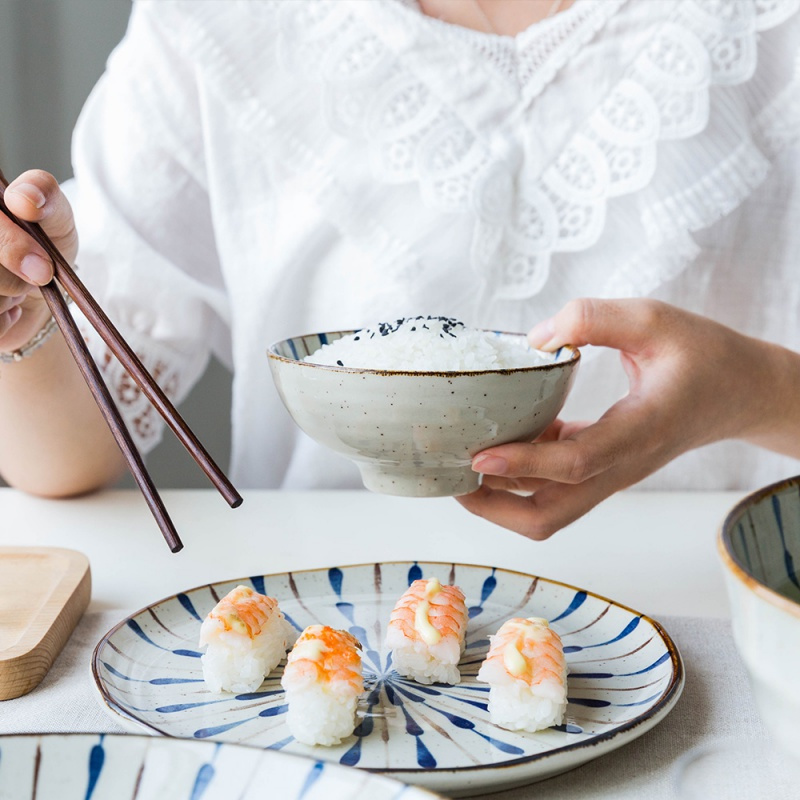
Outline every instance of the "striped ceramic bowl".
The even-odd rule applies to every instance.
[[[339,765],[245,745],[174,739],[142,735],[84,734],[29,734],[0,736],[0,800],[212,800],[216,799],[258,800],[269,797],[284,800],[354,800],[362,797],[377,800],[445,800],[440,796],[383,776],[360,773]]]
[[[800,475],[764,488],[748,496],[732,509],[721,527],[718,544],[730,600],[734,640],[747,668],[758,708],[777,745],[800,759],[800,619]]]

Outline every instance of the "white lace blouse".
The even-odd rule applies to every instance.
[[[311,444],[291,423],[273,387],[264,351],[271,342],[294,334],[357,327],[406,315],[445,314],[477,326],[524,331],[575,296],[654,296],[720,320],[750,334],[800,349],[800,0],[577,0],[570,9],[509,38],[471,31],[422,15],[414,0],[152,0],[135,4],[129,29],[81,116],[74,138],[75,181],[69,188],[82,238],[78,262],[86,282],[164,386],[178,401],[187,394],[213,352],[234,369],[232,478],[241,487],[332,487],[360,485],[353,465]],[[687,454],[643,483],[650,488],[750,488],[798,472],[798,462],[729,441]],[[614,352],[588,349],[565,418],[596,418],[627,389]],[[148,450],[160,436],[159,419],[97,339],[91,343],[140,446]]]

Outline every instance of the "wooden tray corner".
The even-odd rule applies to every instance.
[[[0,700],[8,700],[28,693],[40,683],[65,644],[88,605],[91,593],[91,576],[88,558],[80,552],[64,548],[44,547],[0,547]]]

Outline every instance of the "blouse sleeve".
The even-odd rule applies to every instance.
[[[80,277],[173,402],[180,402],[202,374],[212,350],[225,362],[229,349],[229,309],[215,245],[214,225],[204,172],[202,112],[190,62],[180,56],[180,17],[171,20],[162,3],[135,4],[125,37],[110,58],[105,73],[90,96],[76,126],[73,142],[74,179],[64,186],[75,212],[80,245],[77,261]],[[163,427],[159,416],[85,319],[77,311],[75,315],[137,445],[146,452],[158,443]]]

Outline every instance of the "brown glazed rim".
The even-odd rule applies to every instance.
[[[755,595],[787,613],[800,618],[800,603],[795,602],[775,591],[754,577],[735,557],[731,541],[732,532],[744,514],[756,504],[789,488],[794,487],[800,489],[800,476],[794,476],[759,489],[747,495],[730,510],[719,529],[717,539],[717,549],[725,569]]]
[[[488,765],[476,765],[446,768],[411,768],[407,767],[365,768],[365,772],[378,773],[408,781],[404,776],[434,772],[456,774],[473,772],[477,774],[488,771],[507,771],[511,768],[534,762],[549,761],[555,756],[564,753],[588,749],[617,739],[620,735],[641,727],[646,731],[659,722],[672,708],[682,693],[685,681],[685,671],[682,657],[671,636],[657,620],[624,604],[617,602],[597,593],[560,581],[516,570],[464,562],[424,561],[419,562],[428,565],[458,567],[484,570],[488,569],[539,580],[576,591],[580,591],[636,616],[651,626],[666,648],[672,669],[668,685],[662,690],[659,697],[648,710],[608,731],[597,733],[587,739],[550,750]],[[159,728],[127,712],[115,702],[101,680],[99,664],[102,652],[113,636],[131,620],[164,603],[175,600],[177,594],[172,594],[128,615],[104,634],[92,651],[91,670],[95,687],[103,704],[113,713],[156,734],[172,737]],[[336,565],[342,570],[375,565],[410,565],[418,562],[405,560],[391,560],[378,562],[363,562]],[[331,567],[314,567],[277,573],[265,573],[263,577],[273,577],[277,575],[310,573],[327,571]],[[202,584],[183,590],[187,594],[216,584],[250,580],[245,576]],[[610,752],[626,742],[622,741],[602,753]]]

